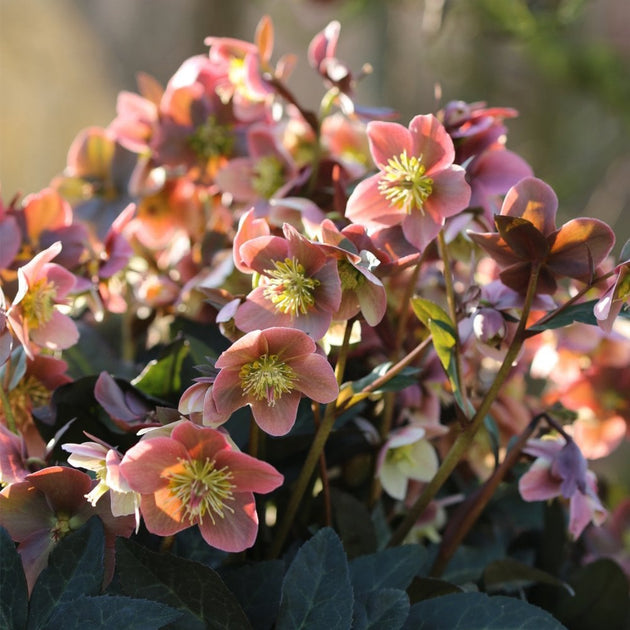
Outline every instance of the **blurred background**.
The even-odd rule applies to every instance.
[[[337,55],[357,71],[367,61],[375,71],[361,83],[357,100],[360,104],[396,108],[404,125],[414,115],[432,112],[449,100],[484,101],[489,105],[518,108],[521,117],[509,121],[508,147],[528,159],[536,174],[554,187],[560,199],[563,218],[581,215],[599,217],[613,226],[618,234],[617,253],[630,233],[630,0],[54,0],[0,0],[0,180],[2,200],[39,190],[64,168],[67,149],[78,131],[89,125],[106,126],[114,116],[117,92],[136,89],[135,72],[145,71],[164,83],[187,57],[207,51],[203,41],[207,35],[228,36],[251,40],[258,20],[265,14],[272,16],[276,37],[274,59],[289,51],[298,54],[298,64],[289,85],[306,105],[316,106],[324,90],[306,62],[306,49],[312,36],[334,18],[343,24]]]

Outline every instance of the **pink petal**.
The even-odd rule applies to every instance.
[[[352,192],[346,204],[345,216],[351,221],[368,229],[382,227],[390,227],[401,223],[407,216],[406,212],[392,205],[377,189],[382,175],[378,174],[361,181]]]
[[[214,524],[207,514],[199,525],[200,534],[208,544],[218,549],[229,552],[239,552],[252,546],[256,539],[258,528],[258,518],[254,499],[252,493],[239,493],[234,495],[234,500],[226,503],[234,512],[225,511],[224,518],[214,515]]]
[[[548,462],[538,459],[533,463],[528,472],[523,475],[519,481],[519,491],[522,498],[526,501],[543,501],[560,496],[561,480],[557,480],[551,477]]]
[[[243,394],[241,383],[239,376],[239,369],[231,368],[221,370],[216,378],[213,390],[212,395],[217,411],[220,415],[229,417],[233,412],[247,404],[248,400]]]
[[[140,510],[146,527],[149,532],[159,536],[170,536],[191,526],[193,524],[187,521],[182,522],[181,510],[181,503],[171,495],[168,488],[164,488],[154,494],[143,494],[141,498]],[[168,514],[161,506],[168,505],[169,509]]]
[[[294,424],[296,419],[299,402],[301,397],[299,392],[295,391],[287,393],[276,399],[275,405],[270,406],[266,400],[256,400],[250,401],[253,416],[259,427],[266,433],[273,436],[281,436],[286,434],[290,431]]]
[[[30,331],[30,336],[33,342],[39,346],[54,350],[65,349],[73,346],[79,341],[79,331],[74,321],[68,316],[55,309],[52,313],[51,319],[44,324]]]
[[[414,153],[414,144],[412,135],[408,129],[398,123],[378,121],[370,121],[367,126],[367,132],[371,154],[378,167],[382,168],[387,165],[389,159],[393,157],[399,157],[402,153],[406,151],[408,157],[419,154]]]
[[[222,433],[212,428],[206,427],[200,427],[190,422],[184,422],[177,425],[173,430],[171,434],[172,439],[176,440],[183,444],[187,450],[191,459],[196,459],[200,460],[209,459],[213,459],[218,452],[225,449],[230,449],[228,442]]]
[[[231,480],[234,484],[238,492],[270,493],[283,483],[284,478],[272,465],[241,452],[235,451],[222,451],[216,454],[215,461],[216,468],[228,467],[233,476]]]
[[[89,492],[92,486],[92,480],[86,473],[72,468],[59,466],[52,466],[30,474],[25,480],[45,495],[53,511],[73,515],[86,503],[84,495]]]
[[[433,114],[415,116],[410,123],[409,129],[413,139],[413,146],[412,151],[409,155],[421,156],[423,165],[427,168],[427,175],[432,177],[434,172],[452,165],[455,155],[454,147],[452,140],[439,120]]]
[[[542,234],[547,235],[554,231],[558,201],[556,194],[551,187],[540,179],[529,177],[523,179],[510,189],[506,195],[500,214],[523,218],[531,222]]]
[[[0,494],[0,525],[6,529],[14,541],[21,542],[33,534],[42,530],[48,531],[53,516],[52,511],[43,494],[35,490],[28,481],[11,484],[4,488]]]
[[[49,529],[44,529],[32,534],[19,545],[18,549],[22,562],[27,583],[29,594],[30,594],[40,574],[47,565],[49,556],[54,546]]]
[[[443,220],[439,222],[435,221],[432,215],[420,211],[415,208],[405,219],[402,224],[403,233],[408,242],[422,252],[433,240],[437,236],[443,225]]]
[[[184,445],[173,439],[165,437],[155,437],[142,440],[126,452],[120,465],[120,470],[132,489],[143,494],[151,494],[166,483],[163,477],[164,472],[177,464],[179,460],[188,460],[188,453]]]
[[[330,364],[326,358],[316,354],[312,354],[295,361],[291,364],[298,376],[298,380],[296,384],[296,388],[303,392],[304,395],[311,399],[321,403],[329,403],[336,399],[339,392],[339,388],[334,373]]]
[[[245,266],[258,272],[263,274],[268,269],[274,270],[274,261],[284,261],[289,255],[289,244],[287,240],[281,237],[275,236],[261,236],[251,239],[242,244],[239,250],[239,255]]]

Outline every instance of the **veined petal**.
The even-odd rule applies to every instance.
[[[522,498],[526,501],[543,501],[560,496],[561,480],[556,480],[550,476],[549,462],[542,459],[537,459],[519,481],[519,491]]]
[[[148,531],[159,536],[170,536],[189,527],[194,524],[187,521],[182,521],[183,509],[181,502],[171,494],[169,488],[165,487],[154,494],[145,494],[141,495],[140,509],[143,519]]]
[[[461,167],[457,165],[453,165],[438,172],[432,176],[433,182],[433,192],[426,200],[424,206],[424,210],[433,215],[436,222],[442,219],[450,217],[464,210],[469,204],[471,193],[470,187],[465,180],[465,170]]]
[[[418,210],[413,210],[405,219],[402,224],[402,230],[407,241],[421,251],[425,249],[433,240],[437,236],[443,225],[443,220],[436,222],[432,215],[428,213],[423,213]]]
[[[381,175],[377,174],[361,181],[352,192],[347,202],[345,215],[351,221],[367,228],[391,227],[402,222],[407,215],[404,209],[399,208],[389,202],[378,189]]]
[[[270,493],[283,483],[284,478],[272,465],[241,452],[232,451],[222,451],[216,454],[215,463],[217,469],[227,466],[232,475],[231,480],[238,492]]]
[[[339,392],[339,388],[333,371],[330,364],[326,358],[316,354],[312,354],[293,361],[291,365],[299,377],[295,387],[304,393],[304,395],[320,403],[329,403],[336,399]]]
[[[199,529],[202,536],[209,545],[227,552],[239,552],[252,546],[255,541],[258,529],[258,518],[252,493],[234,493],[233,500],[227,504],[234,510],[225,513],[223,518],[215,517],[214,524],[210,518],[204,518],[203,523],[199,523]]]
[[[411,155],[422,156],[422,163],[427,167],[427,175],[433,177],[433,173],[452,165],[455,157],[453,142],[442,124],[433,114],[415,116],[410,123],[409,128],[413,142]]]
[[[409,130],[399,123],[378,121],[370,121],[367,126],[367,133],[369,144],[371,154],[377,166],[382,167],[387,165],[389,159],[394,156],[398,156],[405,152],[410,156],[415,155],[412,135]]]
[[[30,338],[36,345],[53,350],[64,349],[74,346],[79,341],[79,331],[74,321],[68,316],[54,308],[50,320],[36,328],[30,328]]]
[[[251,409],[255,420],[259,427],[266,433],[273,436],[280,436],[285,435],[290,431],[294,424],[296,419],[298,406],[301,396],[299,390],[284,394],[280,397],[275,399],[275,405],[269,405],[267,400],[250,400]]]
[[[8,531],[13,540],[20,542],[37,532],[44,530],[48,534],[52,512],[43,494],[34,490],[33,485],[26,481],[11,484],[4,488],[0,494],[0,525]]]
[[[521,180],[507,192],[501,210],[501,214],[525,219],[531,223],[545,236],[554,231],[558,202],[557,196],[551,187],[540,179],[529,177]]]
[[[264,273],[267,269],[274,269],[274,261],[282,261],[290,255],[289,248],[289,242],[284,238],[277,236],[258,236],[245,242],[240,246],[239,255],[243,265],[260,273]]]

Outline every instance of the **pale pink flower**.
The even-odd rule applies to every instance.
[[[572,440],[559,439],[553,440],[529,440],[523,451],[537,458],[519,481],[519,491],[524,501],[542,501],[560,497],[569,501],[569,530],[574,539],[578,538],[590,521],[599,526],[606,518],[607,514],[597,495],[597,486],[595,474],[587,468],[587,463],[576,443]]]
[[[120,467],[131,488],[142,495],[140,509],[147,529],[158,536],[169,536],[198,524],[202,536],[209,545],[229,552],[237,552],[253,546],[257,534],[258,522],[253,493],[269,493],[281,485],[283,478],[271,465],[234,449],[220,431],[207,427],[199,427],[189,421],[174,426],[170,437],[151,437],[142,440],[126,452]]]
[[[400,224],[406,239],[417,248],[423,249],[436,237],[448,217],[453,216],[466,208],[470,198],[470,188],[465,179],[465,169],[453,163],[455,155],[453,143],[447,132],[434,115],[414,116],[407,129],[398,123],[375,121],[368,123],[367,132],[372,156],[379,170],[377,174],[361,181],[353,191],[347,203],[346,216],[353,222],[364,225],[370,232]]]
[[[60,311],[56,306],[64,303],[66,297],[74,287],[76,279],[74,275],[59,265],[49,262],[59,254],[62,248],[61,243],[57,242],[38,254],[26,264],[18,269],[18,289],[14,300],[7,313],[8,321],[15,335],[24,347],[28,357],[32,358],[39,348],[54,350],[66,349],[74,345],[78,340],[79,335],[76,325],[71,318]]]
[[[267,329],[249,332],[220,355],[215,364],[220,370],[214,382],[212,394],[218,415],[216,424],[221,424],[236,410],[246,405],[250,405],[254,419],[263,431],[275,436],[287,434],[295,422],[299,402],[302,394],[319,403],[329,403],[335,400],[339,390],[332,368],[326,358],[317,353],[314,341],[303,332],[291,328],[273,327]]]
[[[27,452],[25,442],[21,435],[14,433],[0,423],[0,487],[22,481],[30,472],[27,466]]]
[[[257,287],[251,291],[236,312],[235,321],[237,327],[247,332],[261,328],[278,327],[293,327],[305,332],[317,340],[323,337],[340,305],[342,293],[336,259],[320,244],[309,241],[290,225],[285,224],[283,229],[285,238],[277,236],[260,236],[243,243],[238,252],[243,265],[260,274],[260,281]]]

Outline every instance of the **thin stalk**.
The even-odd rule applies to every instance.
[[[517,461],[525,444],[534,432],[540,420],[546,417],[546,414],[539,414],[533,418],[492,475],[465,503],[461,505],[456,513],[451,519],[442,539],[438,553],[431,570],[430,575],[434,577],[441,576],[453,555],[481,514],[494,494],[499,485]]]
[[[324,505],[325,525],[331,527],[332,525],[332,512],[330,492],[330,487],[325,452],[322,451],[319,458],[319,469],[322,486],[322,494]],[[313,401],[312,405],[314,417],[314,423],[317,431],[321,423],[321,420],[319,410],[319,405]]]
[[[443,274],[445,285],[447,302],[449,308],[449,312],[453,325],[453,333],[455,340],[453,356],[455,363],[455,367],[457,383],[462,383],[461,375],[462,371],[461,366],[461,345],[458,328],[457,304],[451,269],[450,259],[444,233],[444,228],[438,234],[437,242],[440,256],[442,260],[444,268]],[[468,400],[465,388],[462,386],[460,393],[462,398],[463,404],[462,412],[467,416]]]
[[[250,419],[249,434],[249,438],[248,453],[253,457],[258,457],[259,446],[260,442],[260,431],[258,426],[252,416]]]
[[[324,449],[327,440],[333,428],[336,417],[334,403],[328,403],[323,418],[315,434],[312,444],[295,485],[284,515],[278,527],[275,539],[268,554],[271,559],[277,557],[281,551],[289,531],[291,527],[317,464]],[[346,327],[342,344],[340,348],[335,372],[338,383],[342,383],[343,377],[342,370],[345,366],[347,352],[349,347],[350,332],[352,326],[351,322],[346,322]]]
[[[393,546],[400,544],[403,540],[469,449],[478,430],[508,376],[524,342],[527,321],[536,292],[540,268],[538,264],[532,270],[524,303],[521,318],[511,344],[493,382],[488,390],[474,416],[458,435],[453,445],[440,466],[436,474],[426,486],[421,494],[393,534],[388,545]]]
[[[3,410],[7,428],[12,432],[17,434],[18,433],[16,421],[10,403],[9,397],[2,384],[0,384],[0,403]]]

